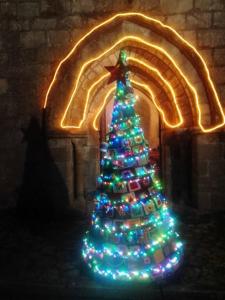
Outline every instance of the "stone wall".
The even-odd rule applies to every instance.
[[[97,157],[98,152],[97,145],[90,144],[90,140],[88,140],[87,136],[77,135],[79,136],[67,135],[65,134],[64,136],[56,135],[48,137],[48,144],[51,155],[59,172],[64,179],[64,183],[68,192],[64,208],[67,209],[71,208],[80,211],[87,211],[88,209],[85,199],[89,199],[89,194],[93,192],[95,189],[97,167],[95,162],[98,162]],[[52,189],[57,191],[59,188],[58,183],[55,179],[52,184]]]
[[[27,141],[26,129],[29,125],[31,117],[35,117],[40,123],[42,118],[42,110],[45,92],[60,58],[64,56],[72,46],[75,40],[99,20],[115,12],[128,11],[141,11],[157,18],[172,26],[197,47],[208,63],[221,98],[225,100],[225,2],[221,0],[142,0],[113,1],[105,0],[98,1],[92,0],[14,0],[7,1],[0,0],[0,103],[1,121],[0,134],[1,138],[0,151],[0,188],[1,192],[0,203],[1,207],[15,206],[19,189],[22,183]],[[206,204],[213,200],[220,208],[223,198],[223,184],[214,179],[219,176],[222,169],[218,167],[224,165],[224,143],[219,137],[211,140],[211,136],[199,135],[196,139],[197,154],[198,159],[196,165],[200,170],[198,187],[195,192],[200,196],[207,199]],[[67,174],[66,183],[72,186],[74,168],[68,164],[68,155],[72,155],[73,138],[71,138],[69,147],[65,141],[50,141],[50,145],[53,150],[53,155],[58,162],[63,176]],[[85,154],[86,158],[81,157],[80,163],[84,158],[84,165],[93,160],[95,165],[96,152],[92,146],[87,150],[89,143],[77,153]],[[93,175],[88,176],[80,180],[87,183],[93,181]],[[77,193],[78,199],[84,191],[82,187]],[[69,190],[70,198],[73,192]],[[87,153],[82,152],[85,147]],[[74,144],[80,145],[79,141]]]
[[[208,134],[200,133],[193,130],[189,130],[187,131],[178,131],[171,133],[164,132],[163,135],[163,177],[167,194],[169,198],[175,205],[181,209],[185,209],[189,208],[201,212],[207,212],[211,211],[224,210],[225,206],[225,199],[224,195],[225,189],[224,185],[225,179],[225,132],[212,133]]]
[[[193,198],[197,204],[199,209],[203,211],[208,210],[219,210],[225,208],[225,189],[224,185],[225,179],[225,133],[221,132],[208,135],[198,134],[194,135],[193,140],[193,174],[192,178],[193,182]]]

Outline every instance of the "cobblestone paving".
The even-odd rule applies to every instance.
[[[42,284],[52,286],[59,286],[68,288],[80,285],[86,286],[101,285],[101,283],[96,283],[85,271],[80,254],[81,242],[82,236],[87,227],[87,221],[78,221],[73,217],[69,217],[59,221],[45,222],[23,222],[12,212],[0,214],[0,281],[5,282],[16,282],[17,286],[21,283],[32,284]],[[197,289],[221,291],[225,289],[225,237],[224,233],[225,215],[222,214],[209,217],[185,217],[180,216],[180,231],[185,243],[185,255],[183,265],[179,272],[168,281],[162,284],[169,287],[177,287],[192,290]]]

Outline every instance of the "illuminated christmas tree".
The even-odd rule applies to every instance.
[[[112,121],[106,138],[106,142],[102,143],[101,149],[103,156],[101,163],[101,173],[97,181],[96,206],[92,216],[92,226],[85,236],[82,252],[84,259],[93,271],[107,278],[122,280],[150,280],[163,277],[178,267],[182,257],[182,244],[179,239],[179,235],[175,230],[175,221],[170,212],[162,192],[162,187],[153,165],[150,164],[148,144],[144,137],[143,131],[140,127],[140,118],[134,111],[135,98],[129,78],[129,73],[126,58],[126,52],[122,49],[116,67],[105,67],[112,73],[109,82],[117,81],[117,85],[112,116]]]

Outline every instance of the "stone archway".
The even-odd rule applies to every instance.
[[[116,15],[95,27],[77,42],[74,47],[60,63],[57,68],[54,78],[50,85],[46,95],[45,104],[50,113],[50,127],[58,128],[62,127],[69,130],[85,131],[84,120],[85,122],[90,102],[83,101],[85,92],[88,86],[92,85],[93,81],[104,73],[104,65],[115,62],[115,53],[122,47],[129,47],[130,55],[138,57],[139,62],[144,58],[159,70],[163,70],[163,75],[166,80],[170,82],[178,98],[187,122],[186,127],[193,126],[190,122],[192,116],[194,125],[199,125],[202,130],[209,130],[216,127],[224,125],[225,117],[206,65],[203,59],[195,48],[170,27],[156,20],[139,13],[126,13]],[[164,111],[168,110],[172,102],[169,100]],[[52,97],[54,100],[54,108],[50,109]],[[142,72],[146,67],[140,64],[139,68]],[[57,100],[54,94],[57,87]],[[63,73],[65,80],[61,80]],[[59,92],[63,91],[62,98]],[[188,115],[191,111],[193,116]],[[68,87],[72,85],[72,89]],[[65,77],[65,70],[67,73]]]
[[[79,179],[79,187],[73,195],[80,200],[70,202],[75,206],[85,207],[84,197],[95,187],[93,179],[97,170],[96,165],[99,138],[98,131],[99,119],[96,119],[96,115],[100,116],[101,111],[108,101],[104,101],[112,86],[106,85],[107,75],[104,66],[115,64],[121,47],[127,50],[129,57],[129,64],[133,74],[134,86],[149,98],[153,99],[155,105],[160,113],[162,121],[162,137],[164,145],[172,137],[187,131],[202,131],[209,132],[220,128],[224,125],[225,117],[215,89],[206,65],[199,53],[190,43],[182,38],[176,31],[156,20],[138,13],[125,13],[114,16],[103,24],[98,25],[80,40],[75,45],[64,59],[60,61],[46,95],[45,101],[46,121],[49,132],[63,136],[68,136],[74,146],[77,169],[76,175]],[[164,152],[164,167],[168,169],[167,163],[168,157]],[[90,173],[90,159],[93,160],[93,165]],[[164,174],[169,178],[170,174],[165,170]]]

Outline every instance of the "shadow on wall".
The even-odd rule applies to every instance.
[[[172,200],[174,203],[183,205],[184,204],[194,207],[194,202],[192,195],[192,141],[191,134],[187,131],[184,132],[177,135],[172,135],[167,141],[170,148],[171,170],[171,185]]]
[[[63,179],[52,157],[48,146],[46,137],[44,132],[41,128],[38,121],[35,117],[32,117],[28,127],[24,132],[24,140],[27,144],[23,178],[19,194],[17,205],[17,209],[20,216],[29,219],[37,219],[50,220],[62,216],[68,206],[69,201],[67,188]]]

